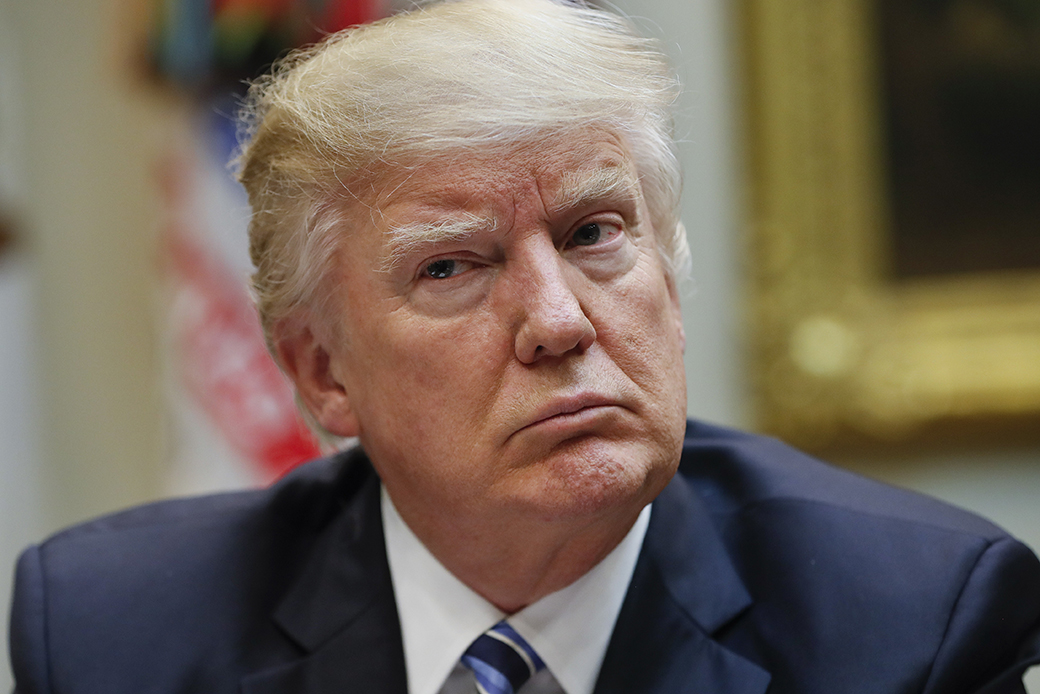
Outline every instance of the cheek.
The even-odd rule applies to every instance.
[[[371,454],[384,481],[399,493],[443,499],[487,485],[493,469],[473,463],[494,458],[487,432],[492,422],[498,385],[501,381],[498,362],[490,353],[487,342],[488,330],[473,322],[388,331],[383,348],[378,353],[381,366],[377,384],[374,377],[369,390],[370,398],[363,416],[369,418],[361,440]]]
[[[597,330],[601,343],[621,369],[648,397],[648,402],[660,417],[670,417],[674,411],[679,412],[684,422],[686,409],[685,370],[683,359],[684,341],[679,314],[663,276],[651,271],[636,271],[630,275],[622,290],[616,294]]]
[[[642,263],[612,289],[610,305],[602,322],[604,326],[602,333],[621,343],[630,345],[634,353],[641,353],[644,359],[651,360],[656,357],[668,360],[678,354],[680,363],[683,344],[680,314],[671,296],[667,283],[656,266],[649,263]]]
[[[392,326],[385,324],[373,348],[380,365],[378,379],[381,383],[376,394],[380,401],[380,409],[389,417],[397,417],[410,427],[427,430],[430,437],[444,436],[446,430],[478,426],[490,407],[502,369],[502,340],[495,326],[475,315],[463,320],[403,320]]]

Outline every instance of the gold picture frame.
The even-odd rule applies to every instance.
[[[742,0],[739,20],[747,139],[749,320],[753,407],[759,429],[816,451],[958,442],[1040,440],[1040,271],[965,274],[893,281],[886,259],[887,210],[879,86],[880,74],[874,3],[869,0]]]

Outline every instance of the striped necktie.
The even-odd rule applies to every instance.
[[[527,642],[511,627],[505,621],[501,621],[475,640],[461,658],[461,662],[475,673],[478,694],[515,694],[531,676],[545,667],[544,663]]]

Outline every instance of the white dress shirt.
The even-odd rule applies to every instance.
[[[459,664],[460,657],[479,635],[507,616],[451,574],[423,545],[400,517],[384,487],[381,500],[386,547],[401,627],[409,694],[445,694],[462,683],[466,691],[473,692],[473,674]],[[595,567],[568,587],[546,596],[507,618],[508,623],[532,646],[548,667],[521,689],[526,694],[561,691],[567,694],[591,694],[640,551],[650,518],[650,505],[646,506],[623,541]]]

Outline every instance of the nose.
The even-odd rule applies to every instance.
[[[544,358],[563,356],[573,351],[579,353],[588,349],[596,340],[596,331],[578,295],[584,276],[567,262],[550,243],[527,255],[520,264],[519,278],[512,288],[515,293],[514,299],[520,309],[515,341],[516,356],[523,364],[532,364]]]

